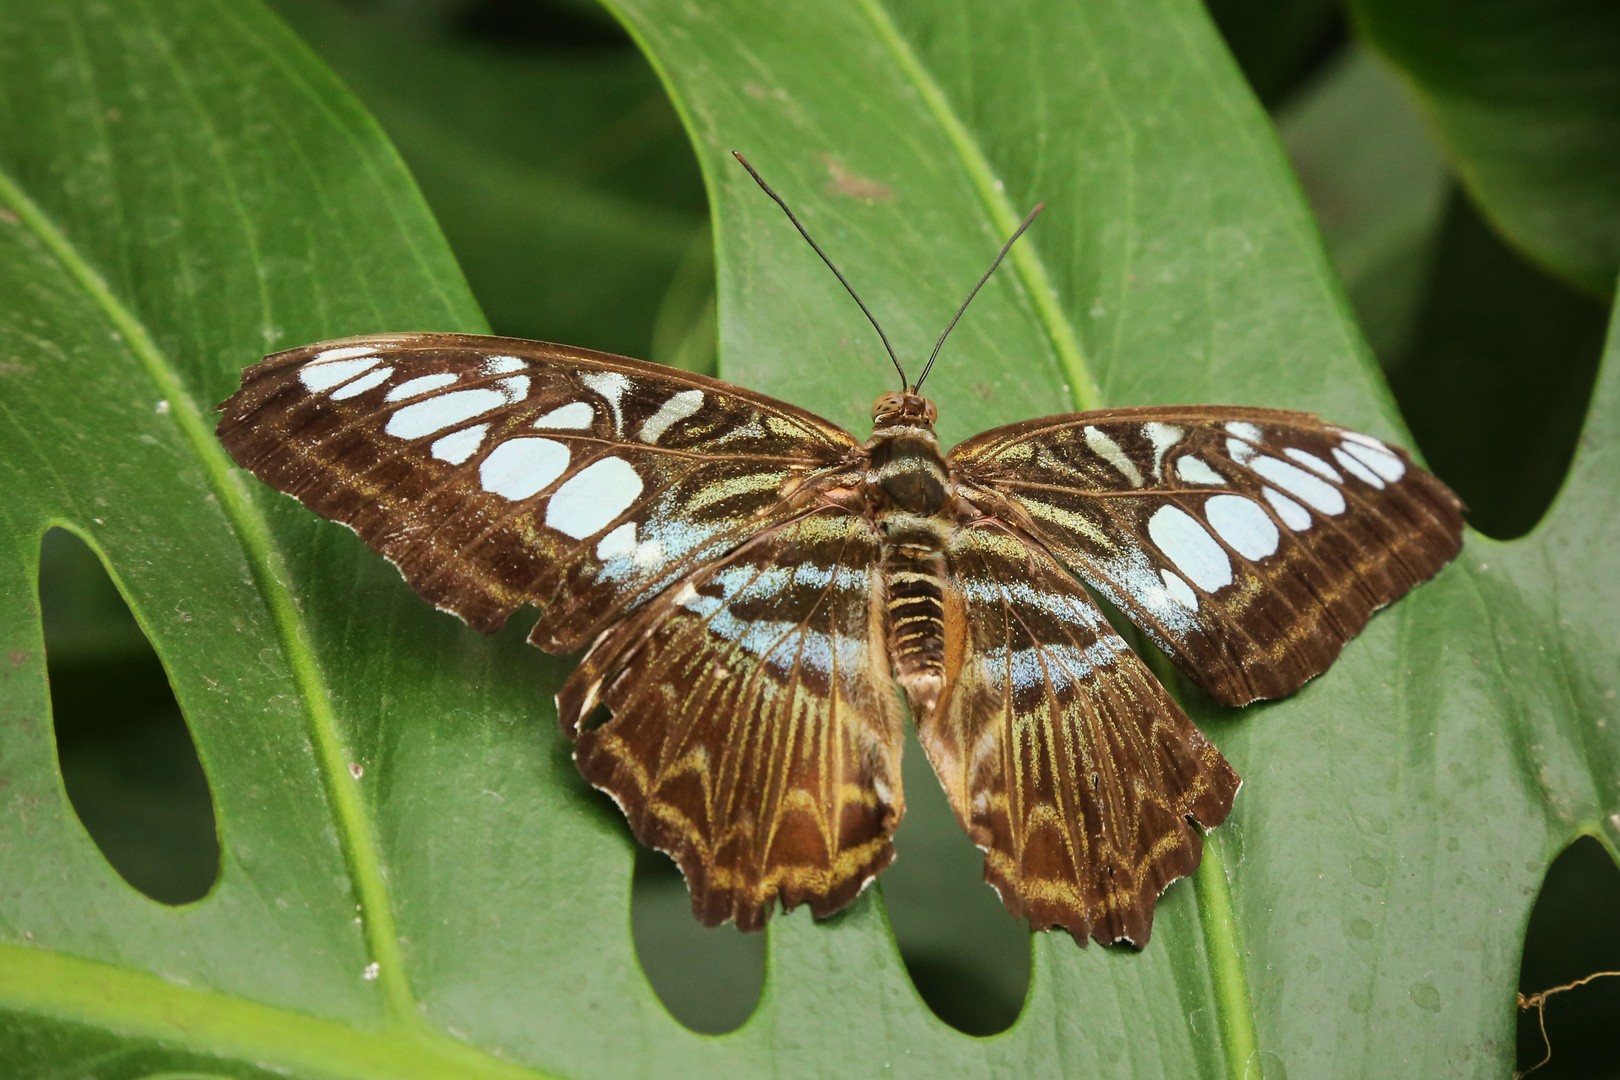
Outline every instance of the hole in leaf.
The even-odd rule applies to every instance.
[[[1529,264],[1502,241],[1460,192],[1453,193],[1410,352],[1386,365],[1391,388],[1431,468],[1469,505],[1469,523],[1489,536],[1507,540],[1527,533],[1546,511],[1568,471],[1589,402],[1604,342],[1607,314],[1605,307]]]
[[[66,792],[77,816],[108,862],[133,887],[161,903],[179,905],[203,898],[217,879],[220,855],[213,804],[204,772],[164,667],[96,554],[81,539],[62,529],[50,529],[42,540],[39,588],[58,762]]]
[[[683,1025],[701,1034],[719,1034],[738,1029],[756,1009],[765,976],[766,938],[765,933],[742,933],[730,924],[713,928],[703,926],[693,915],[689,893],[678,867],[664,854],[638,846],[632,894],[632,928],[636,952],[643,971],[665,1008]]]
[[[1528,923],[1519,983],[1520,994],[1529,995],[1564,985],[1598,972],[1620,970],[1620,923],[1613,915],[1620,907],[1620,869],[1598,841],[1584,835],[1568,847],[1550,866]],[[1620,1054],[1614,1034],[1615,1017],[1620,1015],[1620,978],[1605,978],[1547,997],[1544,1008],[1547,1040],[1544,1044],[1534,1008],[1519,1012],[1517,1035],[1517,1069],[1526,1071],[1544,1058],[1549,1042],[1553,1051],[1550,1061],[1530,1075],[1539,1080],[1610,1077],[1620,1074]]]
[[[996,893],[983,879],[984,856],[961,828],[915,734],[910,735],[902,762],[907,811],[896,836],[897,860],[881,877],[885,906],[907,970],[920,995],[937,1016],[962,1032],[982,1036],[1004,1031],[1016,1020],[1028,990],[1031,962],[1030,931],[1004,909]]]

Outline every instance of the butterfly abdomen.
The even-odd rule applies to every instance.
[[[944,650],[943,601],[946,566],[942,539],[934,521],[895,514],[882,524],[887,526],[882,558],[882,572],[887,592],[888,639],[895,672],[916,714],[927,715],[938,701],[944,682]]]
[[[890,655],[895,673],[918,717],[931,713],[943,690],[945,675],[944,621],[945,545],[951,524],[947,511],[951,501],[948,473],[922,399],[915,399],[919,407],[887,423],[881,416],[868,449],[872,466],[867,478],[868,490],[883,539],[882,574],[885,585]]]

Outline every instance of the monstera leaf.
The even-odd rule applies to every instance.
[[[569,665],[521,645],[522,625],[486,640],[427,608],[351,536],[247,480],[212,439],[210,409],[262,352],[340,334],[406,329],[481,330],[482,318],[402,166],[365,113],[281,25],[248,0],[13,1],[0,24],[0,1058],[10,1075],[407,1077],[877,1075],[1283,1076],[1504,1074],[1509,1067],[1519,940],[1536,887],[1551,857],[1581,831],[1620,840],[1616,563],[1607,529],[1620,517],[1620,368],[1609,366],[1573,473],[1547,521],[1512,545],[1471,535],[1458,563],[1374,621],[1332,671],[1282,703],[1224,712],[1180,692],[1247,783],[1195,879],[1168,890],[1146,950],[1081,948],[1061,933],[1035,937],[1029,1000],[1005,1035],[975,1040],[938,1022],[909,985],[875,889],[844,915],[815,925],[804,911],[771,923],[767,987],[755,1014],[733,1035],[700,1037],[669,1018],[638,969],[627,921],[633,849],[617,813],[576,778],[549,701]],[[910,358],[918,358],[1011,225],[1039,198],[1049,210],[962,323],[930,384],[947,440],[1035,414],[1106,404],[1233,402],[1310,409],[1399,442],[1402,434],[1266,122],[1197,5],[1177,0],[1002,4],[626,0],[618,10],[666,81],[704,167],[716,231],[722,374],[856,427],[891,376],[869,327],[726,152],[741,148],[799,207]],[[76,821],[56,771],[35,579],[42,533],[53,524],[78,532],[104,557],[166,666],[208,776],[222,835],[222,873],[204,900],[166,908],[123,883]]]
[[[1520,252],[1577,286],[1604,299],[1613,290],[1620,265],[1620,72],[1612,62],[1620,43],[1620,8],[1603,0],[1352,0],[1347,4],[1365,35],[1401,72],[1420,101],[1457,174],[1497,228]]]

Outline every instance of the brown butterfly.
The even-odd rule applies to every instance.
[[[248,369],[217,430],[232,456],[262,480],[355,531],[431,603],[490,633],[526,603],[542,609],[529,641],[552,653],[589,649],[557,698],[580,772],[619,803],[638,839],[678,861],[701,922],[760,929],[779,899],[825,917],[845,906],[893,860],[891,838],[901,818],[902,689],[921,741],[960,821],[986,856],[985,875],[1013,914],[1105,943],[1147,943],[1157,895],[1200,861],[1201,831],[1225,820],[1241,781],[1105,619],[1081,579],[1126,615],[1209,696],[1229,706],[1288,694],[1327,667],[1376,610],[1437,572],[1461,547],[1461,503],[1402,450],[1300,412],[1203,406],[1120,409],[1041,418],[988,431],[942,454],[919,382],[878,397],[867,442],[806,411],[712,378],[586,350],[506,338],[424,333],[359,336],[278,353]]]

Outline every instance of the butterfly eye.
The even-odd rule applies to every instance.
[[[872,415],[874,421],[882,417],[902,410],[904,405],[904,396],[894,392],[885,392],[879,396],[873,406]]]

